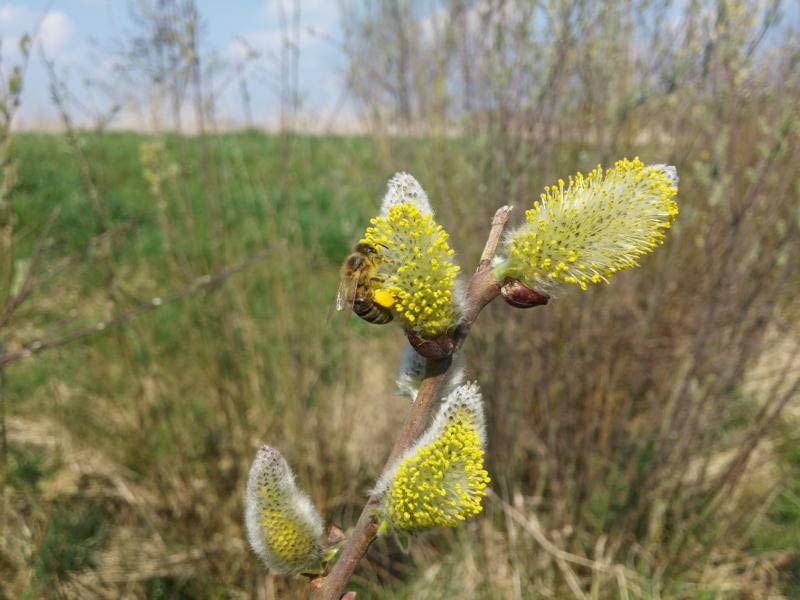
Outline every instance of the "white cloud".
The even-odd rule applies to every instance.
[[[73,37],[75,29],[70,18],[61,11],[54,10],[48,12],[42,20],[38,35],[38,39],[46,53],[50,53],[62,49]]]
[[[7,3],[0,6],[0,27],[4,28],[9,28],[14,27],[24,20],[27,15],[26,9],[16,4]]]
[[[74,38],[75,28],[72,21],[64,12],[57,10],[51,10],[43,15],[32,10],[22,5],[13,3],[0,4],[0,39],[3,43],[3,48],[7,57],[14,60],[18,59],[18,42],[24,34],[35,35],[36,44],[41,46],[47,54],[51,54],[60,51]]]

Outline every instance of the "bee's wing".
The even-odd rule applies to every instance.
[[[330,323],[334,316],[336,314],[348,307],[352,310],[355,298],[356,287],[358,280],[356,276],[351,275],[349,276],[343,276],[340,281],[335,298],[329,307],[326,322]]]
[[[352,275],[342,277],[338,289],[335,304],[336,310],[340,311],[347,307],[352,308],[355,298],[355,293],[358,281],[358,276],[354,274]]]

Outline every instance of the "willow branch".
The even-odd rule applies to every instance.
[[[493,218],[490,232],[479,262],[478,271],[489,267],[496,253],[496,249],[506,223],[514,206],[506,205],[497,210]]]
[[[356,567],[377,535],[378,525],[376,510],[381,501],[381,495],[372,494],[369,498],[338,560],[328,575],[311,582],[311,597],[315,600],[339,600]],[[458,351],[480,311],[490,302],[500,294],[500,286],[491,275],[491,263],[512,207],[504,205],[495,213],[490,230],[479,264],[468,285],[467,292],[467,308],[453,336],[454,348]],[[443,359],[427,359],[425,375],[404,426],[397,438],[383,470],[391,468],[422,434],[429,420],[447,377],[452,360],[448,357]]]

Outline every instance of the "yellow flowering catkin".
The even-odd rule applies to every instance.
[[[320,569],[322,553],[319,540],[323,532],[322,520],[309,499],[296,485],[292,471],[278,450],[265,445],[259,449],[250,470],[245,501],[245,521],[249,540],[253,549],[273,572],[281,574],[305,572],[315,572]]]
[[[460,386],[445,399],[431,427],[389,473],[384,476],[376,487],[376,493],[383,493],[383,516],[388,526],[400,531],[412,531],[439,527],[454,527],[466,519],[481,512],[481,501],[486,492],[486,487],[490,480],[484,468],[484,421],[480,391],[477,385],[473,383]]]
[[[666,230],[670,227],[678,213],[677,203],[673,199],[677,192],[677,175],[674,167],[662,165],[645,166],[638,158],[621,160],[604,172],[599,165],[586,176],[580,173],[545,189],[540,198],[526,214],[526,223],[510,235],[506,244],[507,257],[495,267],[494,274],[501,281],[507,277],[518,279],[538,292],[553,295],[570,284],[585,290],[589,283],[607,282],[615,272],[638,265],[638,258],[650,252],[663,242]]]
[[[410,202],[389,205],[385,216],[373,218],[362,241],[371,244],[378,252],[382,260],[378,274],[384,279],[379,288],[389,293],[394,299],[393,309],[406,326],[424,337],[432,337],[446,332],[456,324],[460,312],[457,300],[456,277],[460,269],[452,260],[453,252],[447,243],[448,235],[434,220],[432,214],[423,214],[418,206]]]

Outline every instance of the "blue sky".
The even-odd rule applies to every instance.
[[[127,0],[20,0],[5,2],[0,1],[0,37],[2,41],[2,70],[4,74],[19,58],[17,47],[19,37],[39,24],[38,47],[55,62],[58,71],[76,94],[83,108],[75,108],[79,118],[82,111],[89,115],[111,104],[107,94],[83,85],[86,78],[109,82],[113,81],[114,50],[135,31]],[[203,48],[229,66],[241,59],[247,45],[259,51],[261,56],[251,63],[247,77],[254,121],[264,125],[276,124],[280,105],[277,90],[279,68],[277,62],[281,45],[280,0],[197,0],[203,24]],[[331,119],[337,114],[344,88],[342,83],[345,60],[338,46],[342,38],[337,0],[301,0],[301,27],[299,85],[305,114]],[[48,78],[37,50],[30,64],[18,124],[24,127],[50,126],[57,120],[48,91]],[[235,79],[224,87],[219,99],[218,114],[224,119],[242,120],[243,113],[239,83]],[[128,111],[120,116],[117,126],[141,127],[141,116]],[[291,0],[283,0],[287,9],[293,4]]]

